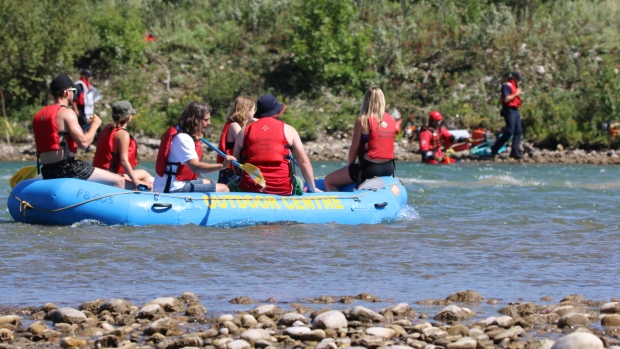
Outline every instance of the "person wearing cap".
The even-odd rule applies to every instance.
[[[96,151],[93,160],[93,166],[99,168],[121,175],[125,178],[125,189],[138,189],[139,184],[145,185],[147,188],[152,189],[152,183],[154,179],[146,170],[133,168],[138,164],[138,158],[137,154],[138,150],[137,142],[133,137],[126,129],[136,112],[129,101],[118,101],[112,105],[112,112],[113,122],[108,125],[100,132],[97,143]]]
[[[491,156],[495,157],[503,145],[512,137],[510,157],[518,160],[522,158],[519,148],[522,132],[522,124],[519,109],[522,103],[521,97],[522,91],[518,85],[522,78],[520,72],[514,71],[510,76],[506,82],[502,85],[501,92],[501,98],[502,108],[500,114],[504,117],[506,125],[505,130],[491,148]]]
[[[42,164],[41,171],[43,179],[66,178],[75,178],[125,188],[124,180],[119,176],[103,170],[95,168],[88,163],[74,159],[77,148],[85,149],[92,143],[98,128],[101,124],[101,119],[95,115],[90,121],[91,128],[84,133],[78,122],[76,112],[71,108],[76,87],[70,77],[66,75],[60,75],[51,80],[50,89],[56,103],[45,107],[35,115],[32,126],[36,145],[38,161]]]
[[[90,69],[85,68],[80,71],[80,78],[76,83],[77,92],[74,97],[74,110],[78,115],[78,121],[85,131],[90,124],[89,121],[91,116],[94,115],[94,105],[97,92],[95,88],[91,84],[91,79],[93,75]]]
[[[218,148],[228,155],[233,155],[236,138],[244,126],[251,121],[255,112],[255,101],[249,97],[243,96],[238,96],[234,102],[226,117],[226,123],[221,134],[218,146]],[[229,167],[220,171],[218,179],[218,183],[227,184],[235,175],[234,169]],[[217,163],[222,163],[225,158],[219,155],[217,155]]]
[[[294,158],[300,168],[309,192],[319,191],[315,187],[313,170],[298,133],[295,128],[278,119],[286,110],[286,106],[278,102],[275,96],[268,94],[257,99],[257,107],[254,116],[257,120],[242,128],[236,139],[233,154],[238,158],[242,159],[242,163],[250,163],[259,168],[263,175],[267,186],[263,188],[254,182],[248,174],[244,172],[238,182],[238,186],[241,191],[266,193],[286,196],[296,194],[302,194],[303,190],[300,182],[294,174]]]
[[[419,150],[422,156],[422,162],[428,164],[453,164],[456,160],[443,155],[442,146],[444,141],[448,141],[454,143],[466,142],[470,139],[466,137],[461,137],[457,138],[448,131],[443,125],[443,116],[437,111],[431,111],[429,115],[428,124],[420,130],[419,139]]]
[[[210,164],[201,161],[203,153],[200,139],[204,134],[211,122],[211,106],[201,102],[191,102],[185,106],[175,126],[171,126],[164,134],[161,140],[155,167],[156,175],[153,186],[154,192],[228,192],[229,188],[225,184],[213,183],[209,179],[198,178],[199,175],[221,170],[228,167],[232,161],[237,160],[228,154],[221,164]]]
[[[340,186],[352,183],[360,183],[370,178],[382,176],[393,176],[395,168],[394,159],[394,144],[396,133],[396,124],[393,116],[385,112],[385,98],[381,89],[377,87],[372,87],[366,91],[362,104],[361,114],[355,122],[348,160],[349,165],[327,175],[324,180],[324,184],[327,191],[338,191]],[[360,160],[356,164],[356,159]]]

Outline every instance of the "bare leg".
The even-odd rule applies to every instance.
[[[108,171],[96,168],[92,175],[88,179],[88,181],[91,181],[120,188],[125,188],[125,181],[123,177],[117,174],[112,173]]]
[[[340,186],[348,184],[355,182],[350,178],[348,170],[348,166],[347,166],[333,172],[327,175],[324,179],[324,184],[327,191],[338,191]]]
[[[228,192],[230,191],[227,185],[219,183],[217,183],[216,186],[216,192]]]

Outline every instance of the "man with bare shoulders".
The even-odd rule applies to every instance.
[[[321,191],[315,187],[313,170],[298,133],[293,127],[278,119],[286,109],[285,105],[279,103],[274,95],[268,94],[258,98],[254,119],[259,119],[244,127],[238,134],[235,142],[234,153],[235,157],[258,167],[265,178],[266,188],[262,187],[254,182],[248,174],[244,172],[238,184],[239,190],[250,192],[261,192],[269,194],[284,195],[300,194],[296,188],[302,187],[293,173],[293,165],[291,154],[296,158],[309,192]]]
[[[53,79],[50,85],[51,92],[55,100],[55,104],[45,107],[36,114],[33,121],[33,129],[38,158],[42,165],[41,172],[43,179],[66,178],[74,178],[96,182],[121,188],[125,186],[123,178],[110,172],[96,168],[85,162],[74,159],[77,148],[86,149],[93,141],[98,128],[101,124],[101,119],[96,115],[92,116],[90,129],[84,133],[78,121],[78,117],[72,107],[73,98],[76,91],[76,86],[68,75],[60,75]]]

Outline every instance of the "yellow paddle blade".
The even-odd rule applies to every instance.
[[[252,180],[263,188],[267,187],[266,186],[266,182],[259,168],[249,163],[245,163],[247,164],[241,164],[240,163],[239,168],[246,172],[251,178]]]
[[[11,188],[13,188],[19,183],[24,180],[34,178],[36,175],[36,166],[28,166],[21,169],[10,178],[10,184]]]

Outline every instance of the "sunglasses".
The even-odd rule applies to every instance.
[[[77,89],[76,88],[69,88],[65,91],[75,92],[73,93],[77,92]]]

